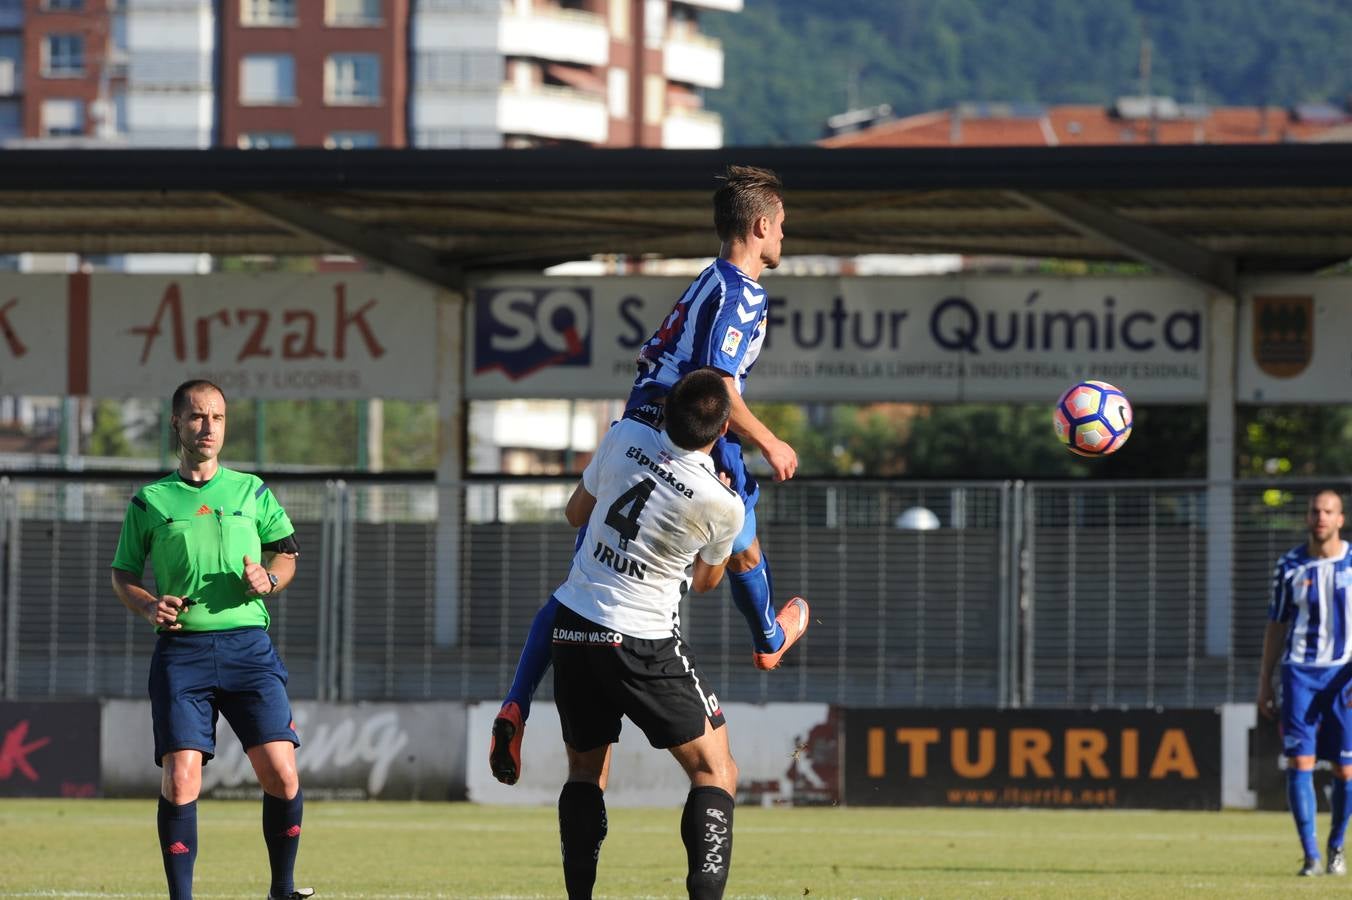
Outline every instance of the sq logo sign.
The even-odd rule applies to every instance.
[[[474,373],[480,374],[499,369],[511,380],[519,380],[545,368],[564,366],[585,367],[591,365],[592,297],[590,289],[574,287],[507,287],[477,289],[475,295]]]

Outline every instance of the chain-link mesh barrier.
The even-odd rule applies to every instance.
[[[766,487],[757,511],[764,554],[771,560],[777,603],[796,593],[808,597],[814,618],[807,637],[773,674],[753,669],[748,628],[724,587],[682,601],[682,628],[699,665],[722,699],[918,706],[1202,706],[1254,697],[1271,569],[1280,554],[1304,539],[1304,509],[1315,484],[1289,481],[1218,486],[1197,482],[920,483],[803,481]],[[567,573],[576,534],[561,517],[571,482],[475,483],[439,490],[429,483],[275,482],[270,485],[293,519],[302,551],[296,579],[272,607],[271,633],[290,671],[290,692],[295,699],[496,699],[506,692],[531,618]],[[0,685],[5,698],[142,697],[154,635],[145,621],[125,611],[110,589],[109,568],[132,483],[24,478],[0,479]],[[464,511],[439,524],[438,508]]]

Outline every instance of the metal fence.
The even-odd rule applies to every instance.
[[[701,667],[724,700],[758,702],[799,700],[899,706],[1202,706],[1254,697],[1271,567],[1280,553],[1304,539],[1303,516],[1311,485],[1295,482],[1210,485],[1200,482],[917,483],[805,481],[765,487],[758,513],[763,547],[772,564],[777,598],[800,592],[813,604],[809,637],[771,674],[753,669],[748,631],[724,588],[682,601],[682,627]],[[439,493],[431,484],[276,482],[271,486],[296,523],[302,551],[297,579],[273,607],[272,635],[288,667],[293,698],[497,700],[509,685],[521,643],[534,613],[567,572],[575,536],[560,514],[572,483],[471,483]],[[110,590],[108,569],[133,483],[9,477],[0,488],[0,696],[25,699],[94,696],[142,697],[154,634],[144,621],[126,612]],[[1224,563],[1233,602],[1222,653],[1208,645],[1210,524],[1217,490],[1224,493],[1232,536]],[[462,510],[455,542],[437,529],[437,508]],[[917,507],[933,512],[940,528],[911,529]],[[438,556],[459,545],[454,566],[438,568]],[[439,588],[438,571],[454,576]]]

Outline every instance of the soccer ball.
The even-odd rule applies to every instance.
[[[1088,380],[1075,384],[1060,397],[1053,411],[1053,424],[1058,440],[1071,452],[1088,457],[1104,456],[1116,452],[1126,442],[1131,433],[1133,419],[1132,406],[1120,389],[1103,381]]]

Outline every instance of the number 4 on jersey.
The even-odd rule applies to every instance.
[[[636,484],[617,498],[607,511],[605,524],[615,530],[620,536],[619,549],[625,552],[628,548],[628,543],[639,535],[640,528],[638,519],[656,484],[652,478],[646,478],[641,482]]]

